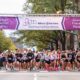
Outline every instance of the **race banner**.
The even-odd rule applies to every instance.
[[[80,17],[64,17],[63,23],[62,23],[65,30],[80,30]]]
[[[49,16],[28,16],[30,17],[26,16],[28,17],[19,17],[19,19],[20,23],[19,21],[20,24],[18,28],[20,30],[26,30],[24,29],[33,30],[63,30],[62,26],[61,22],[62,24],[62,17],[57,17],[53,16],[55,17]]]
[[[8,17],[6,16],[0,16],[0,29],[4,29],[17,30],[79,30],[80,28],[80,17],[76,16],[42,16],[44,15],[40,16],[35,16],[37,15],[33,16],[21,16],[15,17],[11,16],[13,17],[9,16]]]
[[[19,25],[18,17],[0,17],[0,29],[12,29],[10,30],[16,29]]]

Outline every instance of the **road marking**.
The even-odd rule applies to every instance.
[[[37,80],[37,75],[38,74],[34,73],[34,80]]]

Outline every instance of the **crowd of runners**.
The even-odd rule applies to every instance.
[[[14,70],[16,69],[20,71],[23,70],[31,70],[29,71],[36,70],[34,71],[38,70],[42,70],[53,71],[60,71],[58,70],[65,71],[69,71],[77,69],[79,72],[80,70],[80,50],[75,51],[69,50],[61,51],[60,49],[56,50],[49,50],[37,51],[33,51],[26,49],[16,49],[16,50],[15,52],[8,50],[8,51],[4,53],[5,52],[0,53],[0,62],[2,62],[3,66],[6,70],[11,69],[9,70]]]

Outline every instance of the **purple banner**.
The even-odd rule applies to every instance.
[[[23,16],[21,17],[10,17],[6,16],[5,18],[5,16],[1,16],[0,19],[0,29],[8,29],[13,30],[17,29],[18,30],[80,30],[80,17],[74,16],[75,17],[71,16],[66,16],[68,17],[64,16],[66,17],[60,16],[61,17],[57,16],[59,17],[55,16],[45,16],[47,17],[41,16],[30,16],[26,17],[28,16],[24,17]],[[27,24],[27,18],[29,20],[29,24]]]
[[[80,17],[72,17],[68,16],[70,17],[64,17],[63,24],[65,30],[80,30]]]
[[[17,29],[19,24],[18,17],[0,17],[0,29],[9,29],[14,30],[12,29]]]

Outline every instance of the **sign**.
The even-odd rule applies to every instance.
[[[67,30],[79,30],[80,28],[80,17],[64,17],[63,24],[64,24],[64,28]]]
[[[20,20],[19,24],[20,22],[18,29],[21,30],[63,30],[62,26],[61,22],[62,24],[62,17],[48,16],[29,16],[25,17],[19,17],[19,22]]]
[[[9,16],[8,17],[4,16],[0,16],[0,29],[4,29],[19,30],[79,30],[80,28],[80,17],[78,16],[46,16],[40,15],[42,16],[36,15],[38,16],[35,15],[33,16],[21,16],[15,17],[11,16],[13,17]]]
[[[0,17],[0,29],[16,29],[19,25],[18,17]]]

